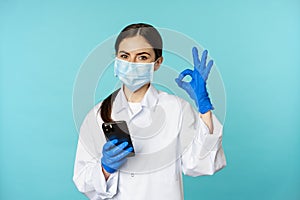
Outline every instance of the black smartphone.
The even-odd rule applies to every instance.
[[[113,141],[111,140],[117,139],[118,141],[119,142],[115,145],[118,145],[126,141],[128,144],[125,148],[124,150],[126,150],[131,147],[133,148],[133,151],[127,156],[134,156],[134,150],[131,138],[129,132],[128,127],[126,121],[115,121],[113,122],[103,123],[102,126],[103,131],[106,137],[106,140]]]

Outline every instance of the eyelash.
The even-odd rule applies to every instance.
[[[139,59],[141,60],[147,60],[149,58],[145,56],[140,56]],[[140,59],[140,58],[141,58],[142,59]]]
[[[139,56],[138,59],[141,60],[146,60],[149,58],[146,56]],[[124,54],[119,56],[122,58],[127,59],[128,57],[128,55]]]
[[[124,58],[125,58],[125,59],[129,57],[126,55],[122,55],[119,57]]]

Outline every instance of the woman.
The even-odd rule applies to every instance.
[[[114,68],[115,74],[123,84],[121,88],[113,93],[93,108],[87,115],[81,127],[75,163],[73,180],[79,190],[91,199],[112,199],[149,200],[166,199],[179,200],[183,199],[182,174],[192,176],[211,175],[226,166],[226,161],[222,146],[222,126],[212,113],[213,108],[206,89],[206,83],[213,61],[206,63],[207,51],[203,52],[201,60],[199,60],[197,48],[193,48],[194,70],[186,69],[175,80],[179,87],[183,88],[196,103],[198,111],[194,110],[190,104],[181,98],[156,90],[152,84],[153,72],[158,70],[163,61],[162,52],[162,40],[160,34],[153,26],[142,23],[128,25],[124,28],[116,39],[115,48],[116,56]],[[126,120],[132,140],[135,153],[135,157],[127,157],[132,148],[124,150],[128,143],[126,141],[116,146],[117,140],[107,141],[101,129],[102,122]],[[181,81],[187,74],[192,77],[191,82]]]

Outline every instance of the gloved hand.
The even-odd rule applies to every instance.
[[[210,101],[206,87],[206,81],[207,79],[212,66],[213,66],[213,60],[210,60],[207,65],[206,63],[208,50],[203,51],[201,61],[199,59],[198,55],[198,51],[196,47],[193,47],[192,51],[194,64],[194,70],[187,69],[181,72],[178,77],[175,80],[179,87],[183,88],[195,102],[199,112],[203,114],[210,110],[214,109]],[[189,82],[182,81],[183,78],[188,75],[193,79]]]
[[[128,144],[128,142],[124,142],[120,144],[117,147],[116,145],[118,141],[119,140],[115,139],[114,140],[106,142],[103,146],[101,162],[103,168],[109,173],[113,173],[119,169],[126,161],[128,159],[125,157],[133,151],[133,148],[131,147],[125,150],[124,149]]]

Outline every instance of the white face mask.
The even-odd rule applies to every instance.
[[[127,88],[133,92],[134,92],[140,88],[147,83],[152,81],[153,79],[154,66],[155,62],[147,63],[137,63],[125,61],[121,59],[115,58],[114,69],[114,75],[118,77],[126,86]]]

